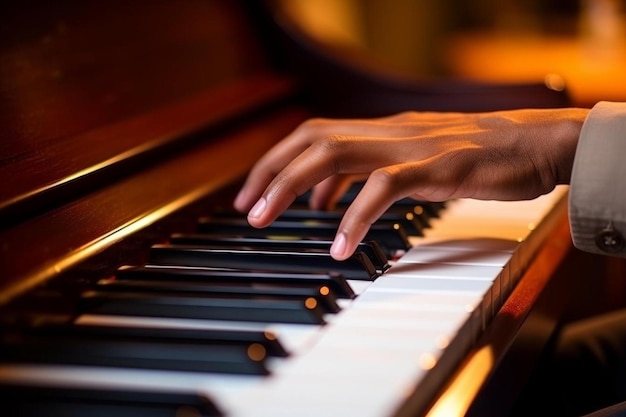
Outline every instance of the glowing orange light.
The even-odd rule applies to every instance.
[[[449,345],[450,341],[450,339],[444,336],[441,337],[437,339],[437,346],[442,349],[444,349]]]
[[[248,346],[247,353],[250,359],[255,361],[259,361],[263,360],[266,356],[266,350],[263,345],[262,345],[258,343],[253,343],[249,347]]]
[[[311,297],[310,297],[305,300],[305,307],[309,309],[313,309],[317,307],[317,301],[315,298]]]
[[[455,376],[451,384],[436,402],[429,411],[426,417],[438,417],[465,416],[471,402],[482,385],[494,364],[493,352],[489,346],[485,346],[476,352],[472,354],[467,364],[463,366],[459,374]]]
[[[419,361],[420,365],[423,369],[429,370],[433,368],[436,365],[437,361],[435,357],[431,354],[430,353],[426,353],[421,356]]]

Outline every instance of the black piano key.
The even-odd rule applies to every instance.
[[[11,331],[29,334],[41,337],[64,338],[84,338],[92,340],[99,339],[121,339],[138,338],[145,341],[188,344],[224,345],[229,346],[234,345],[249,346],[253,344],[261,345],[269,356],[284,357],[289,355],[275,333],[267,330],[241,329],[217,329],[205,328],[201,329],[168,327],[144,327],[136,326],[80,325],[74,324],[72,320],[66,319],[58,320],[45,316],[39,316],[27,323],[11,327]]]
[[[315,298],[289,297],[231,297],[198,296],[152,293],[95,291],[84,292],[80,299],[81,313],[137,316],[164,317],[215,320],[222,320],[316,324],[324,324],[323,314],[325,313]]]
[[[234,343],[217,345],[192,343],[184,343],[168,340],[153,341],[132,336],[124,337],[79,337],[78,335],[61,337],[28,333],[11,333],[3,336],[0,359],[1,363],[25,363],[79,365],[128,368],[235,374],[266,375],[269,373],[263,362],[266,356],[265,348],[260,344],[243,345]]]
[[[199,245],[213,247],[235,248],[248,249],[275,250],[305,252],[317,251],[318,252],[328,253],[331,245],[333,241],[325,240],[275,239],[253,238],[223,235],[193,233],[195,234],[175,234],[171,235],[169,240],[171,244],[180,245]],[[374,265],[378,272],[385,272],[390,266],[388,259],[383,251],[375,241],[361,242],[358,246],[356,250],[365,254]]]
[[[295,221],[317,221],[332,222],[338,225],[344,214],[344,210],[332,210],[328,211],[320,210],[313,210],[292,208],[287,210],[280,215],[278,220]],[[398,211],[390,211],[382,214],[375,223],[382,225],[392,225],[399,222],[409,235],[419,236],[423,236],[423,226],[419,221],[414,213],[409,211],[405,213]]]
[[[337,225],[333,223],[322,222],[318,221],[310,222],[285,221],[277,220],[267,227],[258,229],[250,226],[246,220],[240,219],[220,219],[213,221],[209,218],[204,218],[199,220],[198,231],[202,233],[221,234],[241,236],[245,237],[282,238],[290,237],[300,239],[333,240],[337,232]],[[387,257],[392,258],[400,251],[405,251],[411,248],[407,233],[400,224],[396,223],[392,225],[384,224],[372,224],[369,229],[364,241],[376,241],[385,251]]]
[[[417,206],[421,206],[429,217],[437,217],[440,210],[445,206],[445,202],[434,202],[417,200],[409,197],[406,197],[394,202],[390,208],[393,209]],[[348,205],[354,200],[362,188],[364,184],[363,182],[354,182],[350,187],[340,198],[337,205]]]
[[[343,261],[338,261],[332,258],[329,253],[313,252],[298,252],[230,249],[214,249],[196,245],[155,245],[150,249],[149,264],[170,266],[212,267],[261,270],[268,270],[294,272],[338,272],[348,279],[363,280],[373,280],[380,275],[368,257],[361,253],[357,253]]]
[[[307,208],[295,206],[288,209],[282,213],[277,220],[282,221],[288,221],[309,222],[320,221],[339,225],[344,215],[345,210],[312,210]],[[404,211],[399,209],[390,211],[383,213],[375,223],[379,225],[393,225],[393,223],[399,223],[405,230],[407,234],[415,236],[423,236],[424,222],[408,207]],[[233,211],[224,210],[214,213],[210,216],[211,221],[218,221],[221,219],[242,219],[241,213]]]
[[[0,383],[0,400],[2,404],[3,415],[25,417],[137,417],[141,416],[160,417],[200,416],[205,417],[215,417],[224,415],[211,399],[199,393],[191,392],[172,392],[155,390],[153,391],[146,388],[121,390],[104,387],[89,388],[85,387],[67,387],[10,383]]]
[[[268,296],[272,297],[291,296],[316,299],[319,304],[329,313],[336,313],[340,310],[335,296],[328,287],[287,287],[275,285],[266,285],[261,287],[226,284],[195,282],[187,282],[179,280],[172,281],[132,280],[103,279],[97,283],[94,289],[98,291],[149,292],[175,293],[180,294],[186,293],[199,295],[218,296]]]
[[[311,286],[316,288],[327,287],[338,297],[352,299],[357,296],[342,275],[335,273],[318,273],[314,274],[258,271],[230,270],[203,268],[189,268],[142,266],[122,266],[116,271],[116,280],[147,280],[164,281],[181,280],[213,283],[226,285],[231,284],[237,284],[255,286],[275,285],[290,286]]]
[[[417,221],[421,223],[423,227],[430,227],[430,219],[439,217],[439,211],[445,207],[445,202],[433,202],[416,200],[408,197],[406,197],[394,202],[387,211],[391,213],[406,212],[415,213]],[[363,182],[357,182],[352,184],[348,190],[337,200],[336,207],[341,211],[346,209],[354,200],[362,188],[364,184]],[[297,197],[292,207],[304,209],[308,207],[308,203],[311,194],[308,192],[298,197]]]

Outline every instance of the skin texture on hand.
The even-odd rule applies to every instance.
[[[329,209],[354,179],[366,180],[365,185],[345,213],[331,249],[331,255],[338,260],[349,258],[374,222],[397,200],[407,197],[425,201],[443,201],[456,198],[472,198],[486,200],[526,200],[550,192],[556,185],[569,183],[578,138],[588,109],[527,109],[480,113],[407,112],[383,118],[342,120],[312,119],[303,123],[262,157],[252,169],[234,202],[235,209],[248,213],[248,222],[254,227],[261,228],[270,225],[300,195],[313,188],[310,204],[313,209]]]

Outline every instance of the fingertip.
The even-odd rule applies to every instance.
[[[341,232],[336,235],[336,236],[332,244],[330,249],[330,253],[333,258],[337,260],[344,260],[348,258],[350,254],[346,255],[347,251],[347,241],[345,233]]]

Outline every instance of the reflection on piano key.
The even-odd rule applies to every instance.
[[[309,239],[303,240],[284,238],[286,239],[268,238],[251,238],[222,235],[200,234],[173,234],[170,238],[170,243],[178,245],[201,245],[205,247],[233,248],[253,250],[253,249],[274,250],[297,252],[315,252],[328,253],[333,241],[328,240],[322,241]],[[385,254],[380,247],[377,242],[373,241],[359,243],[355,252],[362,252],[369,258],[376,268],[377,272],[381,273],[389,268],[388,260]]]
[[[208,342],[201,343],[177,340],[158,340],[148,337],[126,336],[122,337],[110,334],[105,337],[68,335],[49,336],[25,334],[27,335],[14,335],[11,339],[4,337],[2,349],[4,363],[38,363],[155,369],[196,372],[205,372],[267,375],[268,371],[264,365],[267,353],[263,345],[259,343],[228,343],[222,342],[215,344]]]
[[[313,324],[324,324],[322,306],[312,297],[261,297],[231,296],[219,297],[203,295],[197,296],[190,296],[186,294],[156,294],[145,292],[109,292],[91,290],[82,294],[80,308],[82,313],[97,314],[130,315],[151,316],[156,317],[191,318],[212,320],[231,320],[273,322],[281,322]]]
[[[99,291],[108,291],[124,293],[137,292],[150,292],[172,294],[188,294],[192,296],[203,296],[264,297],[286,298],[297,297],[305,300],[313,298],[325,311],[336,313],[340,308],[337,302],[335,294],[331,292],[330,288],[325,286],[295,286],[285,287],[274,285],[267,285],[262,287],[242,286],[224,284],[175,281],[166,282],[134,280],[105,279],[98,282],[95,288]]]
[[[374,280],[378,274],[370,259],[364,254],[360,252],[356,253],[346,260],[340,262],[333,259],[329,253],[315,252],[306,252],[254,249],[219,249],[197,245],[156,245],[151,248],[150,255],[150,264],[156,265],[179,266],[187,266],[252,269],[291,272],[337,272],[350,279]]]
[[[191,282],[198,282],[208,285],[238,285],[256,288],[279,286],[283,288],[311,286],[316,288],[327,287],[338,297],[345,298],[354,298],[355,294],[345,278],[341,275],[336,273],[287,273],[252,270],[241,270],[212,268],[190,267],[141,266],[124,266],[117,270],[116,281],[132,280],[161,281],[168,282],[180,280]]]
[[[337,231],[337,222],[308,221],[304,222],[281,220],[274,221],[270,226],[262,229],[251,228],[245,219],[231,219],[227,218],[218,220],[208,219],[201,219],[199,226],[199,233],[221,234],[247,237],[280,238],[292,238],[322,240],[333,240]],[[392,258],[398,254],[408,250],[411,246],[408,235],[404,228],[398,223],[391,224],[387,223],[380,224],[374,223],[370,227],[364,241],[376,241],[383,249],[388,256]]]

